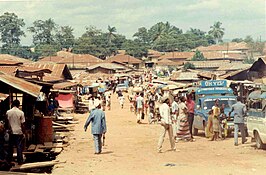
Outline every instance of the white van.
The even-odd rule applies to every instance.
[[[257,96],[257,97],[250,98],[250,95],[249,98],[248,103],[247,124],[248,132],[252,139],[255,139],[256,143],[256,147],[259,149],[265,148],[266,150],[266,109],[265,111],[266,103],[266,92],[259,92]]]
[[[254,139],[255,139],[256,143],[256,147],[259,149],[266,148],[266,116],[265,112],[264,112],[257,110],[250,109],[248,112],[247,123],[248,132],[250,136]]]

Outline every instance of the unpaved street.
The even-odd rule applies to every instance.
[[[180,142],[176,144],[177,150],[176,152],[169,151],[170,147],[169,141],[167,136],[163,146],[163,153],[157,153],[157,144],[161,128],[156,124],[148,125],[145,118],[145,124],[136,125],[136,118],[134,114],[129,111],[129,102],[127,101],[124,109],[120,109],[116,96],[112,96],[112,107],[111,111],[106,111],[107,121],[107,125],[106,144],[103,149],[102,155],[94,155],[94,146],[90,129],[85,133],[83,127],[88,114],[81,115],[76,113],[75,116],[80,122],[75,126],[75,131],[71,133],[71,138],[70,145],[56,158],[61,161],[66,161],[66,163],[55,167],[52,174],[55,175],[85,175],[89,174],[128,175],[160,175],[165,174],[169,175],[184,174],[198,174],[203,175],[207,174],[214,175],[236,175],[257,174],[261,175],[266,174],[266,152],[262,150],[258,150],[254,148],[254,143],[250,143],[250,137],[247,144],[235,147],[233,143],[233,137],[222,141],[212,142],[202,136],[196,136],[196,142]],[[166,164],[172,164],[175,166],[166,166]]]

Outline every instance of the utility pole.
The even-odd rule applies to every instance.
[[[74,68],[74,54],[72,54],[73,58],[72,59],[72,68]]]

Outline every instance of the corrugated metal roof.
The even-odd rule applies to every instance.
[[[165,54],[158,58],[159,59],[187,59],[193,57],[195,53],[193,52],[166,52]]]
[[[13,75],[14,76],[18,66],[0,66],[0,71],[10,75]]]
[[[249,64],[237,63],[226,63],[228,64],[224,64],[220,66],[217,70],[222,71],[230,71],[241,70],[249,68],[253,65]]]
[[[95,64],[86,68],[89,70],[91,70],[96,68],[99,67],[107,69],[120,70],[122,70],[127,69],[123,66],[118,64],[112,63],[98,63],[100,64]]]
[[[5,60],[18,62],[22,63],[20,62],[25,63],[28,62],[26,63],[33,62],[31,60],[22,58],[7,54],[0,54],[0,60]]]
[[[105,62],[116,62],[125,63],[138,64],[142,63],[142,61],[136,58],[129,55],[117,55],[112,57],[111,57],[105,60]]]
[[[212,78],[213,75],[217,75],[218,76],[226,74],[226,71],[201,71],[203,72],[199,72],[198,75],[199,76],[207,78]]]
[[[225,51],[230,50],[228,51],[239,50],[248,50],[248,46],[247,43],[243,42],[238,43],[234,42],[229,42],[231,43],[225,43],[222,45],[213,45],[205,47],[201,46],[197,48],[196,49],[196,50],[203,51]]]
[[[197,73],[195,72],[174,72],[171,76],[171,80],[197,80],[199,79]]]
[[[196,68],[218,68],[223,65],[226,64],[230,63],[230,61],[229,60],[226,60],[222,61],[188,61],[186,62],[192,63],[195,67]]]
[[[54,90],[55,89],[59,89],[58,90],[70,87],[78,85],[76,84],[78,83],[74,83],[67,81],[65,82],[57,83],[53,85]]]
[[[14,88],[19,90],[30,95],[34,97],[37,97],[39,95],[41,88],[42,87],[35,84],[30,83],[22,79],[5,74],[1,72],[0,73],[0,81],[9,85],[10,86],[14,87]]]
[[[156,63],[156,64],[160,66],[169,66],[180,65],[180,63],[172,61],[168,59],[162,59],[160,60]],[[182,66],[182,63],[181,64]]]
[[[159,57],[163,54],[160,52],[155,50],[149,49],[148,50],[148,57],[153,58]]]
[[[0,58],[0,65],[11,65],[11,66],[15,65],[19,65],[23,64],[23,62],[10,60],[1,60]]]
[[[63,76],[63,72],[66,66],[65,64],[59,64],[44,62],[35,62],[37,63],[27,64],[28,66],[42,69],[48,69],[52,71],[51,76],[56,77],[61,77]]]
[[[80,64],[81,62],[83,66],[84,65],[85,69],[88,65],[99,63],[104,61],[92,55],[88,54],[76,54],[69,52],[63,51],[59,51],[58,53],[57,51],[57,56],[51,56],[42,58],[39,62],[51,62],[63,64],[76,64],[80,66]]]
[[[247,69],[243,69],[230,72],[221,76],[220,77],[224,79],[226,79],[232,76],[234,76],[242,72],[247,70],[248,68]]]

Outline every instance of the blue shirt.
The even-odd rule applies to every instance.
[[[232,106],[232,110],[234,113],[234,123],[244,123],[244,115],[246,112],[246,108],[245,104],[242,103],[238,101],[238,102],[233,105]]]
[[[84,126],[85,131],[86,131],[88,126],[89,126],[90,123],[92,123],[91,130],[91,134],[102,134],[106,132],[106,126],[105,113],[101,110],[97,108],[95,109],[93,109],[90,114]]]

